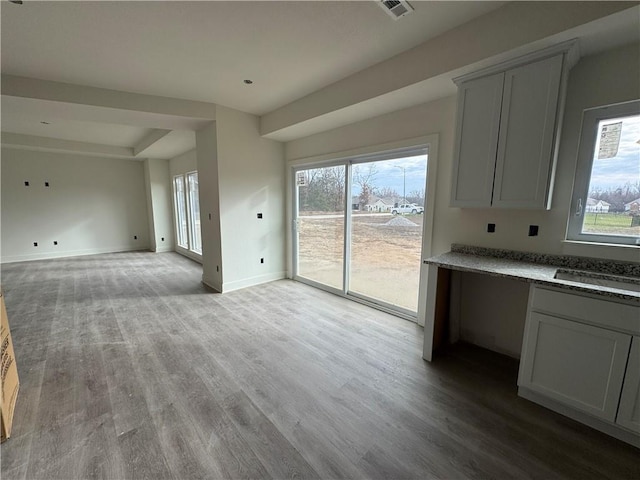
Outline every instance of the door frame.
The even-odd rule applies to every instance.
[[[438,133],[400,141],[376,145],[349,150],[290,160],[286,168],[287,194],[287,277],[373,307],[412,321],[424,326],[425,321],[428,273],[424,260],[430,257],[432,251],[436,190],[439,138]],[[424,214],[420,272],[417,314],[406,310],[356,294],[345,292],[348,282],[347,261],[343,265],[343,286],[341,290],[297,276],[297,244],[295,237],[294,214],[297,210],[298,199],[296,194],[295,171],[305,169],[345,165],[345,216],[350,207],[351,165],[374,160],[385,160],[426,147],[428,156],[426,176],[425,207]],[[345,224],[345,249],[343,254],[348,253],[350,219]],[[344,260],[348,260],[345,254]]]

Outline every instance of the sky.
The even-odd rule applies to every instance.
[[[640,181],[640,144],[636,143],[640,141],[640,116],[635,116],[602,121],[598,131],[598,139],[596,143],[591,180],[589,190],[600,189],[604,190],[621,186],[628,182],[635,182]],[[617,155],[612,158],[598,159],[600,132],[602,126],[616,123],[622,121],[622,128],[620,142]]]
[[[386,187],[394,189],[401,197],[403,194],[403,178],[406,178],[406,194],[408,197],[412,191],[424,191],[426,182],[426,173],[427,155],[420,155],[411,157],[375,162],[376,172],[373,183],[378,188],[382,188]],[[354,184],[353,189],[353,195],[360,195],[360,187]],[[364,172],[368,171],[368,163],[358,165]],[[404,167],[404,171],[400,167]]]

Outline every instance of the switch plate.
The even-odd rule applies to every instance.
[[[487,226],[487,232],[489,233],[493,233],[495,232],[496,226],[494,223],[488,223]]]

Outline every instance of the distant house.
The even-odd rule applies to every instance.
[[[640,198],[638,198],[624,205],[624,211],[627,212],[636,212],[640,211]]]
[[[389,212],[394,204],[394,200],[389,198],[381,198],[373,195],[369,197],[369,202],[365,205],[364,210],[371,212]]]
[[[586,207],[585,211],[595,213],[605,213],[609,211],[610,205],[609,203],[602,200],[598,200],[591,198],[587,199]]]

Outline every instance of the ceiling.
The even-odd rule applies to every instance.
[[[189,2],[185,1],[67,2],[38,2],[26,0],[22,6],[2,2],[2,72],[16,75],[111,89],[216,103],[257,115],[261,115],[369,66],[382,61],[467,21],[501,6],[504,2],[412,2],[416,12],[397,21],[392,20],[374,1],[273,1]],[[255,82],[250,86],[244,84],[244,78]]]
[[[23,6],[1,1],[1,67],[3,75],[13,75],[121,91],[214,103],[258,115],[266,114],[423,43],[467,22],[500,8],[508,2],[412,1],[415,12],[398,20],[391,19],[375,1],[195,1],[79,1],[24,1]],[[60,104],[2,95],[2,132],[125,147],[134,149],[157,128],[173,128],[140,121],[129,121],[103,112],[99,115],[80,108],[61,108]],[[178,129],[144,150],[144,157],[169,158],[194,147],[194,132]],[[443,93],[450,94],[451,84],[443,81]],[[251,79],[254,83],[246,86],[244,79]]]

